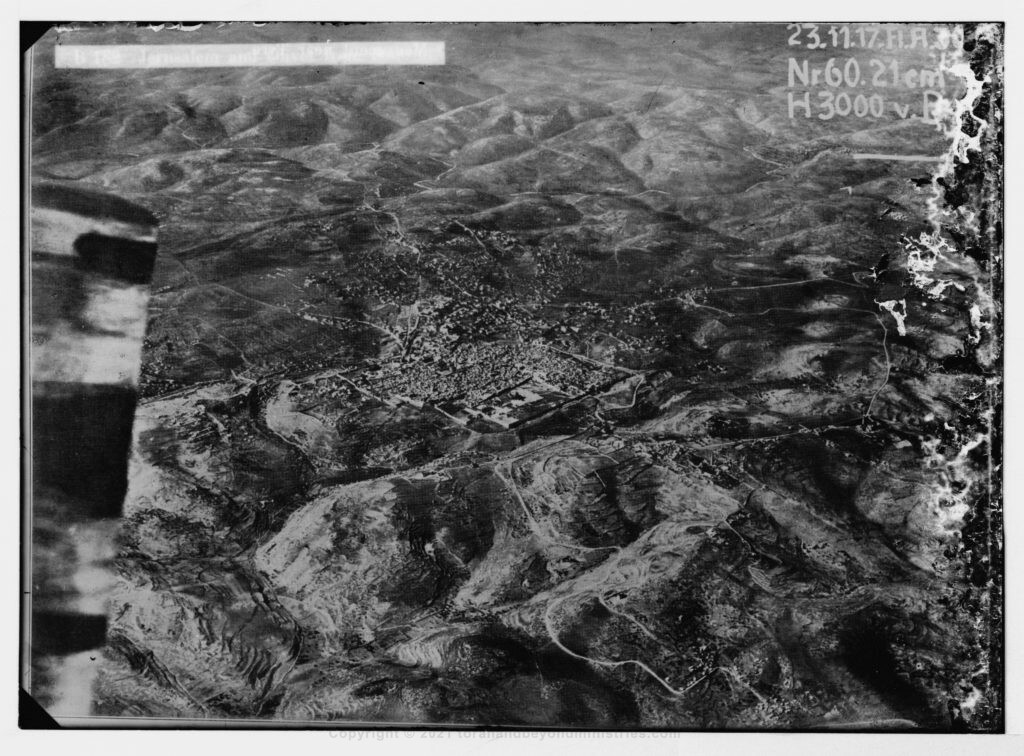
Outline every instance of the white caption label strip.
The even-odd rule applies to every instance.
[[[122,68],[178,68],[380,65],[445,65],[445,43],[441,41],[389,41],[385,42],[221,44],[87,45],[57,45],[55,49],[55,67],[60,68],[111,69]]]

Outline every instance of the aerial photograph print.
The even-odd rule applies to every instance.
[[[554,730],[998,733],[1004,731],[1003,398],[1003,23],[804,23],[53,23],[24,42],[23,339],[25,465],[20,668],[22,726],[354,728],[542,728]]]

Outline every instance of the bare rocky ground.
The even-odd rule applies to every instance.
[[[36,46],[33,126],[36,173],[101,186],[152,208],[162,225],[113,628],[100,685],[100,712],[108,715],[600,727],[738,728],[993,729],[1000,721],[999,680],[991,665],[999,631],[988,537],[992,391],[998,391],[998,349],[972,310],[992,286],[991,260],[954,251],[932,262],[930,287],[911,273],[935,189],[928,164],[856,161],[853,152],[941,154],[948,145],[934,128],[894,118],[791,121],[785,111],[786,31],[781,27],[279,27],[204,29],[191,42],[443,37],[450,64],[435,68],[58,71],[49,66],[53,36]],[[119,27],[72,32],[79,44],[152,41],[150,30]]]

